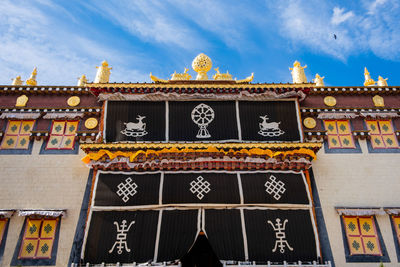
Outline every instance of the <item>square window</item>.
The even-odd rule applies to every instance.
[[[26,220],[24,232],[18,257],[18,259],[51,259],[51,257],[55,235],[59,218],[41,218],[37,219],[31,218],[27,218]]]
[[[9,120],[2,142],[0,148],[3,149],[19,149],[28,150],[30,142],[29,138],[35,122],[35,120]]]
[[[369,143],[372,149],[399,149],[399,145],[397,139],[392,123],[390,119],[384,120],[365,120],[367,127],[369,131],[370,137]]]
[[[341,221],[343,229],[343,235],[345,247],[346,261],[349,262],[388,262],[389,260],[384,243],[380,235],[380,231],[376,222],[374,216],[348,216],[342,215],[342,219]]]
[[[46,145],[46,150],[73,150],[75,146],[75,137],[78,126],[79,121],[58,121],[54,120],[51,127],[50,136],[48,141]]]
[[[6,228],[8,220],[8,218],[0,218],[0,247],[1,247],[3,240],[5,236]]]
[[[350,150],[353,152],[360,152],[359,146],[354,139],[352,134],[350,122],[349,120],[324,120],[324,127],[327,132],[327,147],[326,152],[331,152],[336,149],[342,150],[340,149]]]

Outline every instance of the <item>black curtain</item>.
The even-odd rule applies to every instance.
[[[170,141],[196,141],[225,140],[238,139],[238,133],[235,102],[231,101],[184,101],[175,102],[171,101],[169,104],[169,137]],[[214,118],[206,127],[211,137],[203,138],[198,138],[197,135],[200,128],[192,119],[191,115],[194,108],[201,104],[205,104],[213,110],[214,114]],[[204,112],[210,109],[206,108]]]
[[[297,119],[297,111],[295,101],[268,101],[264,102],[252,101],[239,101],[239,113],[243,140],[266,141],[300,141],[300,136],[299,127]],[[267,116],[266,123],[270,123],[274,122],[279,123],[279,129],[285,133],[275,136],[265,133],[266,136],[259,134],[260,130],[260,124],[263,120],[259,116]]]
[[[172,261],[182,258],[190,249],[194,243],[198,234],[199,229],[198,228],[199,224],[198,221],[199,217],[198,215],[200,211],[196,209],[197,210],[162,210],[162,219],[159,242],[157,262]]]
[[[243,238],[240,211],[237,209],[207,209],[204,213],[205,217],[204,219],[205,225],[203,225],[206,235],[215,253],[220,260],[230,260],[245,261]]]
[[[106,142],[125,141],[161,141],[165,140],[165,102],[135,101],[108,101],[106,124]],[[146,134],[136,131],[126,131],[128,126],[124,123],[138,123],[138,116],[146,117],[141,121],[146,124],[145,128]]]
[[[103,262],[110,263],[122,263],[143,262],[152,261],[154,256],[156,235],[157,229],[159,211],[96,211],[92,213],[89,231],[86,244],[84,261],[98,264]],[[121,234],[126,234],[125,240],[127,245],[119,249],[118,244],[114,244],[117,240],[117,223],[121,230],[124,223],[126,229],[131,225],[129,231]]]
[[[254,210],[248,209],[244,210],[248,249],[250,261],[264,261],[279,262],[286,261],[310,261],[317,260],[315,238],[309,210],[266,210],[256,209]],[[281,224],[281,229],[285,225],[283,232],[285,237],[283,240],[287,241],[282,249],[278,245],[275,251],[273,251],[278,240],[276,236],[277,231],[275,231],[271,223],[277,228],[277,223]],[[278,235],[283,237],[283,234]]]
[[[152,174],[124,174],[100,173],[98,179],[94,204],[97,206],[126,206],[149,205],[159,204],[159,199],[160,173]]]
[[[266,203],[279,204],[285,203],[286,204],[309,204],[308,194],[307,193],[305,184],[301,173],[292,173],[288,172],[284,173],[266,172],[261,173],[251,173],[241,174],[241,178],[244,202],[246,204]]]
[[[218,173],[202,173],[188,173],[164,174],[163,192],[163,204],[201,203],[217,203],[236,204],[240,203],[240,198],[236,174]]]

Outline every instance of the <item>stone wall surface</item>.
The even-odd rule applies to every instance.
[[[318,159],[313,162],[313,170],[324,216],[332,251],[336,266],[349,266],[378,267],[380,263],[346,263],[340,218],[334,207],[400,207],[400,199],[399,195],[400,189],[400,153],[369,153],[367,146],[366,141],[359,141],[363,153],[332,153],[326,154],[322,148],[317,155]],[[389,215],[377,215],[376,217],[379,228],[391,262],[384,263],[384,267],[391,267],[400,266],[397,257],[390,219]]]
[[[85,155],[82,151],[77,155],[39,155],[40,148],[43,143],[35,141],[31,155],[0,155],[0,209],[67,209],[67,216],[62,218],[59,239],[56,266],[67,266],[84,193],[88,177],[89,170],[80,159]],[[11,260],[16,249],[17,243],[25,217],[20,217],[15,214],[10,220],[5,249],[2,261],[0,266],[10,266]]]

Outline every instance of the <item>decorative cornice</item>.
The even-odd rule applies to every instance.
[[[72,95],[70,94],[78,95],[91,94],[90,90],[86,87],[70,86],[28,86],[20,85],[16,86],[12,85],[0,85],[0,94],[22,94],[20,93],[27,94],[67,94]]]
[[[311,89],[309,93],[311,95],[325,95],[348,94],[399,94],[400,92],[400,86],[389,86],[385,87],[377,86],[357,86],[323,87],[317,87],[313,86],[315,87]]]

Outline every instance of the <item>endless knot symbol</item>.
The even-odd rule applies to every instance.
[[[276,239],[274,249],[273,247],[272,252],[275,252],[279,246],[279,248],[281,253],[283,254],[285,251],[285,246],[287,246],[290,251],[293,251],[293,248],[289,245],[287,240],[286,239],[286,235],[284,231],[285,231],[286,224],[288,221],[289,220],[285,219],[282,225],[281,220],[282,219],[278,218],[276,220],[275,226],[270,220],[266,221],[273,227],[273,229],[275,232]]]
[[[278,180],[276,180],[276,177],[272,175],[269,177],[269,181],[268,181],[265,183],[266,191],[268,194],[273,195],[273,197],[277,200],[279,200],[284,192],[286,191],[285,186],[285,185],[282,181]]]
[[[118,222],[114,221],[114,225],[116,225],[117,231],[116,241],[115,242],[109,252],[110,255],[116,246],[118,250],[117,252],[118,254],[122,254],[122,249],[123,249],[128,252],[130,252],[130,250],[128,247],[126,239],[127,239],[127,233],[135,222],[136,221],[132,221],[127,228],[127,221],[125,220],[124,219],[120,225],[118,225]]]
[[[121,199],[125,202],[127,202],[130,198],[128,197],[133,196],[137,193],[137,192],[136,188],[138,187],[136,183],[131,181],[133,180],[129,177],[125,180],[125,184],[124,181],[117,185],[118,191],[115,193],[119,196],[123,198]]]
[[[201,176],[200,176],[196,178],[198,179],[196,180],[198,181],[194,180],[190,183],[190,191],[194,194],[198,193],[197,194],[197,197],[200,201],[204,196],[204,194],[206,194],[211,191],[209,182],[204,180],[205,179]]]

